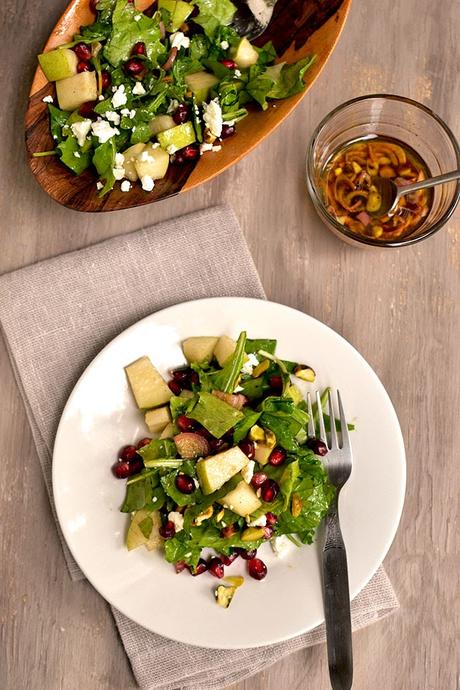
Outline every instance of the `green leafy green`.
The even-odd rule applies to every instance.
[[[61,161],[77,175],[81,174],[84,170],[88,168],[91,162],[91,157],[89,153],[82,150],[75,137],[69,136],[57,145]]]
[[[98,0],[97,4],[96,6],[99,14],[99,18],[101,22],[109,22],[112,16],[113,11],[117,0]]]
[[[144,471],[134,478],[137,480],[127,483],[125,499],[120,509],[123,512],[133,512],[141,509],[151,502],[153,494],[153,489],[158,485],[158,473],[150,470]]]
[[[231,22],[236,11],[235,5],[229,0],[195,0],[195,4],[199,10],[199,14],[192,20],[201,26],[210,40],[214,37],[220,26],[228,26]]]
[[[226,362],[223,369],[212,375],[212,384],[217,390],[228,393],[233,393],[238,381],[244,361],[245,351],[245,347],[247,336],[246,332],[244,330],[239,336],[234,353]]]
[[[295,63],[291,64],[285,64],[282,69],[277,80],[275,81],[268,94],[268,98],[279,99],[286,98],[304,90],[304,76],[307,70],[311,67],[315,60],[315,56],[302,59]]]
[[[299,460],[295,460],[288,464],[283,471],[279,484],[281,493],[284,499],[283,506],[283,510],[288,510],[290,499],[295,485],[300,473]]]
[[[243,418],[243,413],[233,407],[209,392],[200,392],[197,404],[188,412],[188,416],[197,421],[215,437],[220,438]]]
[[[61,110],[51,104],[48,104],[48,108],[50,119],[50,129],[52,137],[56,141],[61,142],[63,138],[62,129],[66,124],[69,117],[69,113]]]
[[[112,32],[104,48],[104,56],[115,68],[129,58],[131,50],[136,42],[142,42],[146,45],[147,58],[156,66],[158,56],[164,52],[164,47],[161,42],[161,32],[158,17],[150,18],[140,12],[127,0],[117,0],[112,15]]]
[[[235,444],[239,443],[243,439],[245,438],[250,430],[257,422],[262,412],[254,411],[249,408],[243,408],[242,412],[244,416],[236,425],[235,423],[233,438]]]
[[[170,472],[162,477],[160,481],[166,494],[172,498],[177,505],[183,506],[199,502],[202,496],[200,488],[196,488],[194,492],[190,494],[184,494],[178,490],[175,484],[175,480],[178,473],[174,471],[175,472]]]
[[[293,451],[297,450],[299,445],[296,439],[297,435],[300,431],[308,422],[309,417],[307,412],[297,407],[292,399],[288,398],[283,398],[269,397],[264,400],[261,406],[262,413],[259,422],[262,427],[269,429],[274,433],[280,446],[289,451]]]
[[[245,347],[245,352],[248,354],[257,354],[261,350],[265,351],[274,356],[276,349],[277,341],[273,339],[247,339]]]

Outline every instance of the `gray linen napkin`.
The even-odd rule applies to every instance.
[[[264,293],[253,262],[235,216],[229,207],[216,207],[100,243],[94,246],[44,261],[0,277],[0,320],[13,369],[26,409],[53,510],[51,483],[51,462],[54,439],[62,410],[71,391],[81,373],[103,346],[124,329],[150,313],[179,302],[210,296],[248,296],[264,298]],[[253,650],[216,651],[180,644],[147,631],[113,609],[114,617],[137,680],[142,690],[193,690],[221,688],[250,676],[294,651],[324,641],[325,633],[323,626],[287,642]],[[382,618],[399,606],[385,571],[381,567],[352,605],[353,628],[358,629]],[[71,577],[76,580],[84,577],[60,536]]]

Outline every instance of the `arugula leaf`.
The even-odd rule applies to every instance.
[[[316,56],[304,58],[293,64],[285,64],[281,70],[278,79],[275,81],[268,94],[268,98],[279,99],[287,98],[303,90],[305,86],[303,78],[306,71],[311,67],[315,60]]]
[[[189,417],[197,421],[215,437],[220,438],[244,417],[243,413],[233,407],[209,392],[201,392],[197,403],[188,413]]]
[[[177,450],[174,442],[170,439],[154,439],[148,444],[139,449],[137,453],[142,457],[145,462],[161,458],[177,458]]]
[[[52,137],[56,141],[61,142],[63,138],[62,129],[66,124],[69,117],[69,113],[61,110],[49,103],[48,107],[50,120],[50,129]]]
[[[245,352],[248,354],[258,353],[259,350],[262,350],[269,353],[269,354],[274,355],[276,350],[277,341],[273,339],[247,339],[245,347]]]
[[[127,0],[117,0],[112,15],[112,32],[104,48],[104,55],[108,62],[116,67],[129,58],[132,47],[138,41],[145,43],[148,58],[156,67],[158,56],[165,51],[161,41],[161,34],[158,16],[151,18],[140,12]],[[133,17],[139,17],[138,22]]]
[[[206,36],[198,34],[191,38],[190,42],[189,53],[191,59],[195,61],[201,62],[208,55],[210,43]]]
[[[302,410],[295,405],[292,399],[283,398],[269,397],[264,400],[261,406],[262,413],[259,422],[262,427],[270,429],[275,434],[278,444],[288,451],[296,451],[299,446],[296,437],[300,430],[306,426],[309,418],[308,413]]]
[[[91,162],[91,157],[89,152],[82,150],[75,137],[70,136],[58,143],[57,148],[60,153],[60,160],[77,175],[81,174],[84,170],[88,168]]]
[[[176,84],[181,85],[186,85],[185,76],[192,73],[197,72],[202,70],[202,66],[200,62],[192,58],[188,57],[178,57],[175,61],[172,68],[172,75],[174,80]]]
[[[147,123],[140,123],[133,128],[130,140],[130,144],[133,145],[139,143],[145,143],[149,141],[152,135],[149,124]]]
[[[279,484],[281,493],[284,499],[283,506],[283,510],[287,510],[289,506],[291,496],[300,473],[299,460],[295,460],[288,464],[283,471]]]
[[[103,22],[109,22],[112,16],[113,11],[117,0],[98,0],[96,7],[99,13],[98,18]]]
[[[245,395],[250,401],[257,400],[263,396],[270,388],[269,384],[265,377],[259,377],[257,378],[249,378],[240,382],[240,386],[243,390],[240,392]]]
[[[270,91],[275,82],[270,78],[263,74],[259,74],[250,80],[246,86],[247,93],[265,110],[268,108],[267,98]]]
[[[240,375],[244,360],[246,339],[247,339],[247,335],[244,330],[240,335],[238,339],[234,353],[227,361],[222,369],[212,376],[213,386],[218,390],[228,393],[233,393]]]
[[[200,557],[201,552],[201,548],[198,544],[193,542],[185,531],[183,529],[172,538],[165,541],[164,547],[166,560],[170,563],[175,563],[179,561],[183,561],[192,567],[195,567]]]
[[[248,408],[243,408],[244,418],[239,422],[235,425],[234,429],[233,439],[235,444],[238,444],[241,440],[245,438],[250,430],[257,422],[261,414],[260,412],[254,411]]]
[[[277,57],[276,49],[271,41],[269,41],[260,48],[253,46],[259,55],[258,61],[257,65],[263,65],[265,66],[273,63]]]
[[[153,489],[158,485],[158,473],[150,470],[144,471],[135,479],[137,480],[126,484],[126,493],[124,501],[120,509],[121,512],[132,512],[144,508],[146,504],[151,503],[153,495]]]
[[[235,5],[229,0],[195,0],[195,4],[199,10],[198,16],[194,17],[193,21],[202,27],[207,37],[211,39],[214,37],[220,26],[228,26],[231,22],[236,11]]]
[[[172,396],[169,402],[173,421],[175,421],[179,415],[186,414],[195,405],[197,398],[187,398],[179,396]]]

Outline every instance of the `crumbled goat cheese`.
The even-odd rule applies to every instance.
[[[219,103],[216,98],[208,103],[203,103],[203,119],[211,134],[216,137],[220,137],[222,130],[222,111]]]
[[[54,101],[53,97],[50,95],[46,96],[41,100],[45,103],[53,103]]]
[[[120,125],[120,116],[117,112],[113,111],[107,111],[104,113],[104,117],[111,122],[116,125]]]
[[[178,100],[174,99],[172,99],[167,109],[167,113],[169,114],[175,111],[177,108],[179,104]]]
[[[103,187],[104,186],[102,182],[101,181],[97,181],[96,186],[98,190],[101,190]]]
[[[205,143],[200,144],[200,155],[203,155],[205,152],[210,151],[211,151],[213,147],[212,144],[208,143],[205,142]]]
[[[112,170],[115,180],[122,180],[125,175],[124,160],[124,156],[120,153],[115,153],[115,166]]]
[[[127,180],[123,180],[121,183],[120,188],[122,192],[129,192],[131,188],[131,183]],[[153,497],[151,502],[155,502],[157,499],[157,497]]]
[[[292,545],[289,539],[286,535],[282,535],[273,539],[270,542],[275,555],[282,559],[287,553]]]
[[[267,522],[266,517],[266,515],[263,515],[253,521],[248,523],[248,526],[253,527],[265,527]]]
[[[228,41],[225,40],[220,43],[220,48],[221,46],[222,50],[227,50],[229,48],[229,44]]]
[[[74,152],[74,157],[76,158],[80,158],[81,156],[82,155],[78,152]]]
[[[241,475],[244,480],[247,484],[250,484],[254,473],[255,462],[251,459],[246,466],[241,471]]]
[[[99,119],[91,124],[91,129],[93,133],[98,139],[100,144],[104,143],[116,135],[119,134],[119,130],[115,127],[113,127],[106,121]]]
[[[119,108],[127,103],[127,97],[125,92],[125,88],[124,84],[120,84],[116,89],[112,98],[112,104],[114,108]]]
[[[176,48],[179,50],[182,46],[184,49],[188,49],[190,45],[190,39],[184,35],[184,33],[180,31],[170,34],[170,42],[171,48]]]
[[[239,69],[235,69],[234,71],[234,75],[238,78],[241,77],[241,71]]]
[[[85,119],[82,121],[71,124],[71,130],[73,134],[76,138],[79,146],[82,147],[86,140],[88,134],[91,128],[92,122],[90,119]]]
[[[132,90],[133,95],[137,95],[141,96],[146,94],[146,90],[145,89],[140,81],[137,81]]]
[[[150,152],[143,150],[139,157],[140,161],[145,162],[152,163],[154,162],[154,158],[148,153]]]
[[[138,20],[139,22],[142,16],[141,14],[138,14],[133,17],[134,21],[138,22]]]
[[[235,394],[240,392],[244,390],[244,388],[243,387],[238,385],[238,386],[235,387],[234,392]]]
[[[179,512],[173,511],[168,514],[168,520],[174,523],[176,533],[182,530],[183,530],[184,519],[183,517]]]
[[[222,148],[222,146],[220,145],[213,145],[212,147],[212,151],[215,152],[217,152],[221,150]]]
[[[243,366],[241,370],[242,373],[251,376],[254,368],[254,367],[258,365],[259,361],[257,357],[252,353],[247,356],[247,359]]]
[[[105,99],[103,95],[101,93],[98,97],[99,102],[100,101],[103,101]]]
[[[124,108],[120,110],[120,114],[123,116],[130,117],[128,118],[132,119],[134,118],[136,114],[136,110],[132,109],[131,110],[127,108]]]
[[[145,175],[141,177],[141,181],[142,189],[145,191],[149,192],[153,190],[154,186],[154,181],[152,177],[148,175]]]

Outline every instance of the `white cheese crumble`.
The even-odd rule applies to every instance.
[[[253,521],[248,523],[248,526],[253,527],[265,527],[267,523],[266,516],[267,515],[263,515]]]
[[[205,142],[205,143],[200,144],[200,155],[203,155],[205,152],[210,151],[212,150],[213,146],[212,144],[208,143]]]
[[[127,108],[123,108],[122,110],[121,108],[120,114],[123,116],[130,117],[128,118],[132,119],[134,118],[136,114],[136,110],[132,109],[131,110]]]
[[[210,133],[216,137],[220,137],[222,130],[222,111],[219,103],[216,98],[208,103],[203,103],[203,119]]]
[[[123,180],[121,183],[120,188],[122,192],[129,192],[131,188],[131,183],[127,180]],[[154,497],[155,499],[156,501],[156,497]]]
[[[45,103],[53,103],[54,101],[53,97],[50,95],[46,96],[41,100]]]
[[[221,46],[222,50],[227,50],[229,48],[229,44],[228,41],[225,40],[220,43],[220,48]]]
[[[121,180],[125,177],[124,159],[124,155],[120,153],[115,153],[115,166],[112,170],[115,180]]]
[[[81,154],[77,151],[78,152],[74,152],[74,157],[76,158],[80,158],[81,156]]]
[[[248,376],[252,375],[254,367],[256,367],[259,363],[259,361],[257,357],[252,353],[247,356],[247,359],[243,366],[241,370],[242,373],[248,375]]]
[[[140,155],[139,157],[140,161],[145,162],[151,163],[154,162],[154,158],[149,154],[149,152],[144,150]]]
[[[104,113],[104,117],[109,121],[116,125],[119,125],[121,120],[120,116],[117,112],[113,111],[107,111]]]
[[[82,147],[86,140],[88,134],[91,128],[92,123],[90,119],[85,119],[82,121],[76,122],[71,124],[71,130],[73,134],[76,138],[79,146]]]
[[[140,81],[137,81],[132,90],[133,95],[137,95],[141,96],[146,94],[146,91],[144,87]]]
[[[179,105],[179,104],[178,100],[174,99],[172,99],[167,109],[167,113],[169,114],[175,111]]]
[[[182,530],[183,530],[184,519],[183,517],[179,512],[173,511],[168,514],[168,520],[174,523],[176,533]]]
[[[234,75],[238,78],[241,77],[241,71],[239,69],[235,69],[234,71]]]
[[[101,190],[103,187],[104,186],[102,182],[101,181],[97,181],[96,186],[97,190]]]
[[[99,102],[100,101],[103,101],[105,99],[103,95],[101,93],[98,97]]]
[[[290,549],[292,545],[291,541],[289,539],[286,535],[282,535],[274,538],[270,542],[273,550],[276,556],[280,558],[284,558]]]
[[[112,104],[114,108],[119,108],[127,103],[127,97],[125,92],[125,88],[124,84],[120,84],[116,89],[112,97]]]
[[[134,21],[138,22],[138,20],[139,22],[142,16],[141,14],[138,14],[133,17]]]
[[[244,390],[244,388],[243,387],[238,385],[238,386],[235,387],[234,392],[235,394],[240,392]]]
[[[115,127],[113,127],[106,121],[99,119],[91,124],[91,129],[93,133],[98,139],[101,144],[107,141],[117,134],[119,134],[119,130]]]
[[[222,146],[220,145],[213,145],[212,147],[212,151],[215,152],[217,152],[221,150],[222,148]]]
[[[249,460],[248,464],[241,470],[241,475],[244,480],[247,484],[250,484],[254,473],[255,462],[253,460]]]
[[[154,181],[152,177],[148,175],[145,175],[141,177],[141,181],[142,189],[145,191],[149,192],[153,190],[154,186]]]
[[[184,49],[188,49],[190,45],[190,41],[189,37],[186,37],[183,32],[179,31],[170,35],[171,47],[176,48],[179,50],[182,46]]]

